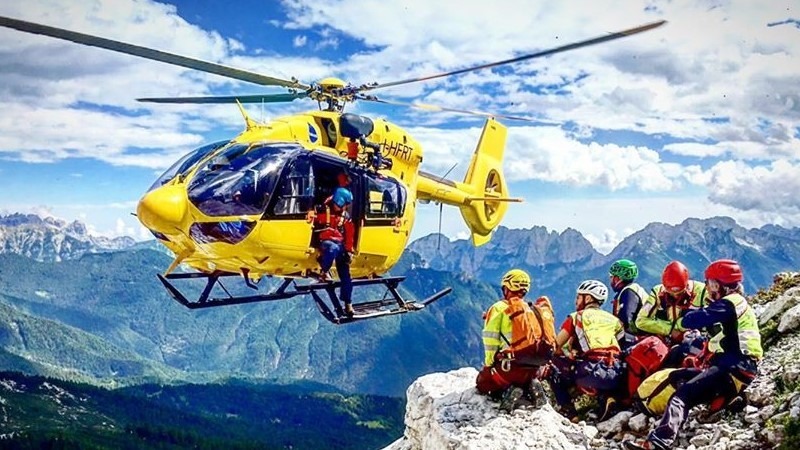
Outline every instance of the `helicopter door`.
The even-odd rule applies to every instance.
[[[399,231],[397,224],[403,216],[407,197],[405,188],[394,179],[367,171],[364,175],[365,187],[364,192],[364,220],[358,238],[358,255],[375,260],[371,265],[377,267],[383,266],[384,271],[395,263],[402,253],[408,238],[407,233]]]
[[[270,238],[277,241],[273,246],[278,253],[283,255],[286,260],[286,267],[281,268],[283,273],[292,273],[299,268],[298,264],[308,258],[308,243],[312,236],[312,224],[308,222],[306,215],[313,208],[315,182],[315,178],[311,162],[308,156],[302,154],[289,162],[279,181],[271,209],[266,216],[270,219],[267,223],[271,226],[270,231]]]

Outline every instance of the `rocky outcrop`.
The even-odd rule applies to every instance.
[[[538,409],[520,408],[509,414],[499,411],[496,403],[477,393],[474,387],[477,371],[473,368],[464,368],[452,372],[430,374],[415,381],[408,390],[408,403],[405,417],[406,429],[404,437],[389,446],[387,450],[443,449],[456,450],[478,449],[493,450],[534,449],[538,450],[583,449],[597,432],[595,427],[573,424],[553,410],[549,405]]]
[[[623,441],[643,437],[653,428],[656,419],[633,411],[624,411],[604,422],[593,424],[571,424],[548,405],[538,409],[524,405],[509,414],[498,410],[497,404],[478,394],[474,387],[476,369],[466,368],[450,372],[432,374],[419,378],[408,390],[408,400],[405,422],[407,427],[403,438],[388,446],[389,450],[475,449],[620,449]],[[703,407],[695,408],[684,425],[674,448],[678,450],[752,450],[768,448],[796,448],[796,428],[800,427],[800,298],[800,287],[790,287],[767,304],[757,304],[759,299],[752,300],[763,324],[776,323],[759,368],[759,375],[747,389],[748,405],[740,412],[726,412],[708,418]],[[790,280],[800,281],[796,274],[788,273],[776,278],[776,282]]]

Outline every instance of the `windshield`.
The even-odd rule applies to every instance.
[[[188,195],[191,202],[206,215],[211,216],[251,215],[262,214],[276,186],[281,170],[292,155],[303,148],[299,144],[278,143],[240,144],[231,145],[204,163],[195,173],[188,187]]]
[[[230,142],[226,140],[207,144],[193,150],[182,157],[176,162],[159,177],[148,190],[148,192],[153,190],[165,184],[173,179],[177,174],[185,175],[187,171],[193,167],[199,160],[213,151],[220,148]]]

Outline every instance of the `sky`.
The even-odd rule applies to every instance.
[[[660,28],[611,42],[489,70],[375,91],[380,98],[531,117],[542,122],[502,121],[509,128],[504,167],[511,194],[526,201],[511,205],[502,225],[513,228],[577,229],[605,254],[622,239],[653,221],[676,224],[690,217],[730,216],[746,228],[772,224],[800,227],[800,3],[796,1],[545,1],[509,0],[493,6],[484,1],[462,0],[456,9],[449,2],[356,0],[208,1],[91,0],[32,0],[0,3],[0,15],[96,35],[287,79],[294,77],[308,84],[333,75],[356,84],[392,81],[498,61],[660,20],[669,22]],[[132,214],[138,200],[160,173],[186,152],[208,142],[233,137],[245,128],[235,105],[161,105],[135,102],[140,97],[283,93],[280,87],[264,87],[55,39],[0,28],[0,213],[29,212],[85,222],[93,234],[151,239]],[[353,104],[348,111],[389,120],[405,129],[424,146],[423,170],[442,175],[455,164],[449,178],[462,179],[484,122],[479,117],[364,103]],[[253,117],[264,121],[317,107],[314,101],[302,100],[286,104],[248,107]],[[412,238],[438,231],[438,206],[421,205]],[[467,229],[455,208],[444,207],[441,231],[452,238],[466,238]]]

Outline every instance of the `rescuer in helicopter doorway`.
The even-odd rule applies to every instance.
[[[347,316],[353,316],[355,312],[352,305],[352,292],[353,288],[350,270],[354,249],[354,228],[349,209],[353,200],[353,195],[349,188],[351,180],[348,172],[342,171],[337,176],[338,186],[330,197],[328,197],[318,209],[314,222],[315,230],[318,234],[320,256],[318,258],[321,270],[320,281],[330,281],[329,271],[335,262],[337,273],[341,283],[340,292],[340,299],[345,303],[344,312]]]

